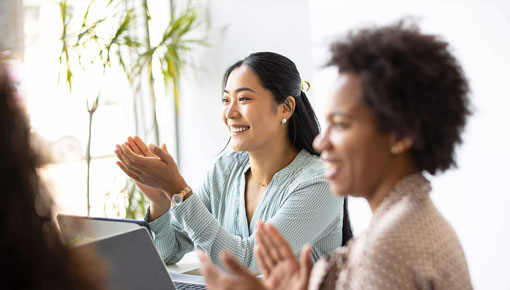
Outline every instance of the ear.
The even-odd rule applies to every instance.
[[[412,147],[414,143],[414,139],[408,136],[398,137],[395,136],[397,135],[394,135],[392,144],[391,149],[391,153],[395,155],[403,153],[407,151]]]
[[[296,104],[295,98],[291,96],[290,96],[285,99],[285,101],[279,106],[281,106],[282,118],[284,118],[288,120],[293,114]]]

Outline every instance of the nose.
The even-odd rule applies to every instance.
[[[225,117],[228,119],[233,119],[239,116],[239,113],[237,109],[237,105],[236,102],[231,102],[225,110]]]
[[[329,139],[329,131],[327,128],[327,130],[321,133],[314,139],[313,143],[313,147],[317,152],[321,152],[325,150],[330,146]]]

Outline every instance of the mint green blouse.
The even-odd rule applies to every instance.
[[[342,236],[343,198],[333,196],[330,192],[329,185],[323,174],[323,165],[319,158],[303,149],[290,164],[276,173],[267,187],[266,191],[254,213],[250,224],[248,225],[245,204],[245,174],[250,168],[249,157],[246,152],[228,152],[219,157],[200,188],[196,189],[192,195],[179,205],[173,206],[163,215],[148,224],[155,235],[155,244],[166,264],[176,264],[184,254],[198,248],[206,252],[215,264],[220,265],[219,256],[222,250],[227,249],[243,264],[252,270],[258,272],[253,250],[256,240],[254,234],[257,220],[267,221],[276,226],[292,247],[297,256],[306,243],[312,244],[312,254],[314,261],[320,257],[332,252],[341,245]]]

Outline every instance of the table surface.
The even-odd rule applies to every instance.
[[[184,255],[183,257],[177,264],[173,265],[166,265],[167,270],[172,273],[200,275],[199,269],[200,265],[200,262],[195,250]]]

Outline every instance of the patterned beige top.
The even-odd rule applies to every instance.
[[[472,286],[464,253],[455,232],[434,206],[429,196],[431,188],[428,180],[422,174],[414,174],[399,182],[376,210],[368,229],[358,237],[350,241],[346,247],[338,248],[336,252],[318,261],[314,267],[310,280],[309,289],[472,289]]]

